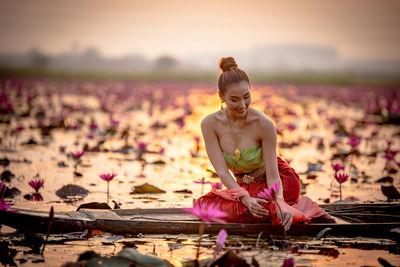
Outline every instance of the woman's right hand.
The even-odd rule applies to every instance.
[[[264,208],[259,204],[264,203],[268,203],[266,200],[258,198],[254,198],[249,196],[245,196],[240,198],[240,202],[248,208],[251,214],[255,217],[261,218],[262,217],[268,216],[269,212],[269,211]]]

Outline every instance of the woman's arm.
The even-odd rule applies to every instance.
[[[221,181],[225,186],[225,187],[229,189],[233,189],[239,187],[239,186],[230,173],[228,169],[225,161],[223,157],[222,153],[215,130],[213,126],[216,123],[213,123],[212,118],[209,116],[202,120],[201,124],[201,128],[205,144],[206,151],[209,159]]]
[[[272,186],[276,181],[280,181],[280,189],[278,195],[279,197],[283,198],[283,188],[281,180],[279,174],[277,158],[276,149],[277,143],[277,139],[276,130],[273,122],[269,118],[263,117],[260,122],[260,126],[262,143],[263,155],[263,159],[265,164],[266,172],[266,177],[268,186]]]

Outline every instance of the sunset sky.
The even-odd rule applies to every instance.
[[[292,44],[331,47],[336,49],[341,58],[358,59],[400,59],[400,36],[399,32],[400,20],[400,1],[341,0],[279,1],[253,0],[246,1],[232,0],[204,0],[200,1],[182,0],[69,0],[65,1],[49,0],[33,0],[29,1],[11,0],[0,0],[0,30],[1,36],[0,53],[24,52],[34,47],[51,54],[69,51],[74,47],[79,50],[94,45],[104,56],[113,57],[129,54],[141,54],[152,59],[163,53],[183,57],[191,54],[245,52],[260,46]]]

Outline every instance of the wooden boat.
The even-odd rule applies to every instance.
[[[51,229],[51,233],[64,233],[82,231],[87,229],[96,230],[118,234],[197,234],[201,222],[179,208],[165,208],[163,209],[127,209],[105,210],[82,209],[72,212],[55,212],[54,220]],[[294,224],[286,234],[300,236],[315,236],[324,229],[331,228],[328,234],[334,236],[354,236],[389,237],[394,235],[389,231],[400,226],[400,204],[329,204],[331,205],[320,205],[334,216],[345,218],[350,218],[349,222],[342,221],[336,224],[318,223]],[[0,223],[17,229],[32,228],[36,231],[45,233],[48,228],[48,212],[28,210],[19,210],[18,213],[0,211]],[[263,233],[281,235],[283,230],[281,226],[273,226],[269,223],[230,223],[226,224],[212,223],[205,228],[205,233],[216,234],[222,229],[226,229],[230,235],[249,235]],[[351,222],[353,214],[367,214],[370,222]],[[385,215],[390,215],[388,220],[383,222]],[[377,217],[375,222],[370,220]]]

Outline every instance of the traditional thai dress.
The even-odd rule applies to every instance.
[[[313,201],[309,198],[305,196],[300,196],[300,180],[298,174],[283,160],[277,156],[279,174],[283,185],[283,195],[284,201],[278,199],[281,209],[291,211],[294,216],[293,223],[312,220],[318,218],[329,218],[334,222],[332,218]],[[223,153],[224,158],[228,167],[235,176],[238,184],[248,192],[251,197],[256,197],[259,192],[268,187],[266,177],[265,165],[263,161],[262,147],[253,146],[242,150],[238,160],[232,155]],[[234,190],[214,190],[200,197],[195,203],[207,204],[212,204],[229,215],[223,219],[229,222],[253,222],[270,221],[274,224],[280,223],[276,216],[277,208],[276,203],[271,201],[261,204],[265,209],[269,210],[269,215],[261,218],[255,217],[251,214],[247,207],[240,202],[233,192]],[[243,179],[245,174],[254,177],[254,179]]]

